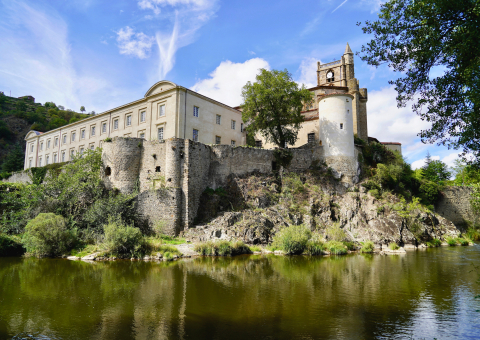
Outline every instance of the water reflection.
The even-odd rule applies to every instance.
[[[35,338],[86,339],[183,339],[188,338],[203,339],[268,339],[291,338],[301,339],[432,338],[464,338],[480,336],[480,313],[474,312],[480,305],[473,297],[480,290],[470,263],[480,263],[480,250],[478,246],[435,249],[422,252],[411,252],[404,256],[384,256],[358,255],[338,257],[310,257],[242,256],[231,258],[202,258],[171,263],[122,262],[88,263],[54,259],[34,259],[0,258],[0,338],[11,338],[15,335],[33,334]]]

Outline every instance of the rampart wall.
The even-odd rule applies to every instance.
[[[465,228],[468,222],[474,222],[476,217],[471,207],[470,200],[471,198],[472,188],[463,186],[450,186],[452,187],[447,187],[442,190],[440,197],[435,206],[435,211],[443,217],[453,222],[458,228]]]

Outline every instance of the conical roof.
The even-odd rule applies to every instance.
[[[353,53],[348,43],[348,41],[346,47],[344,54],[348,54],[349,53],[353,54]]]

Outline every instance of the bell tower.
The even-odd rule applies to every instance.
[[[343,55],[343,57],[345,68],[345,77],[347,81],[351,79],[355,78],[354,69],[354,55],[348,43],[347,43],[345,51]]]

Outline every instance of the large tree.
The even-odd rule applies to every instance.
[[[390,0],[381,6],[379,20],[373,22],[367,21],[362,28],[364,33],[373,34],[373,38],[366,46],[362,46],[361,59],[375,66],[386,64],[393,70],[402,73],[399,79],[392,81],[398,94],[397,100],[398,106],[405,106],[409,101],[413,101],[413,109],[422,119],[431,123],[431,127],[418,133],[425,143],[436,143],[463,150],[464,154],[471,153],[475,156],[476,162],[480,162],[480,43],[480,2],[476,0]]]
[[[312,93],[303,86],[299,87],[297,83],[293,80],[290,73],[286,70],[282,71],[261,69],[254,83],[249,82],[242,88],[242,94],[244,102],[242,105],[242,119],[246,123],[249,133],[259,133],[264,137],[267,142],[273,143],[280,147],[285,147],[287,143],[291,145],[295,144],[298,132],[304,119],[301,113],[304,104],[310,103],[313,97]]]

